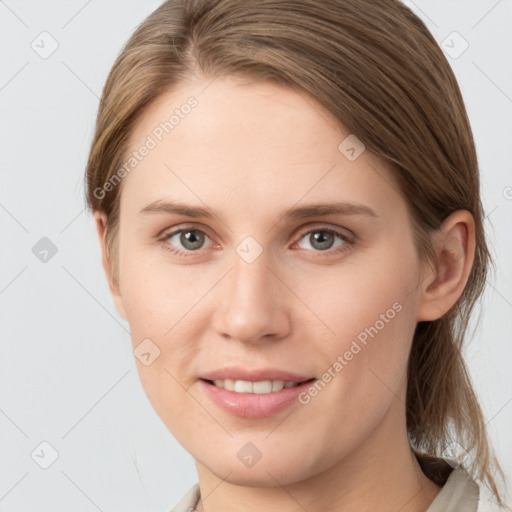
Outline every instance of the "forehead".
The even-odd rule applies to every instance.
[[[149,202],[166,197],[220,207],[229,204],[248,215],[272,211],[273,203],[280,212],[284,205],[305,201],[333,200],[372,203],[375,209],[385,209],[392,201],[403,201],[389,169],[344,127],[310,96],[269,83],[253,83],[232,78],[216,78],[213,82],[195,81],[187,82],[160,96],[140,118],[133,131],[126,158],[146,146],[143,157],[138,156],[136,164],[124,180],[121,204],[142,207]]]

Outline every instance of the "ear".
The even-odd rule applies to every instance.
[[[469,211],[463,210],[457,210],[447,217],[434,237],[434,244],[437,259],[434,268],[426,269],[422,277],[420,298],[418,304],[417,321],[431,321],[439,318],[449,311],[462,294],[468,279],[474,261],[475,243],[475,226],[473,217]]]
[[[94,211],[93,215],[102,253],[102,263],[108,282],[115,306],[119,314],[126,320],[127,320],[125,309],[118,285],[114,281],[112,274],[112,270],[110,262],[110,256],[106,245],[105,238],[107,217],[105,213],[100,211]]]

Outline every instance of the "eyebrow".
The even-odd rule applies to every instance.
[[[282,213],[281,218],[292,220],[299,220],[317,216],[338,215],[364,215],[375,218],[380,217],[374,210],[364,204],[345,202],[328,202],[326,203],[316,203],[292,208]],[[189,205],[175,201],[158,200],[149,204],[140,210],[139,214],[156,213],[162,213],[177,214],[193,218],[201,218],[212,219],[217,216],[215,212],[208,208]]]

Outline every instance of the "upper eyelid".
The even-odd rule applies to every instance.
[[[299,235],[302,236],[310,232],[315,231],[320,231],[324,230],[327,231],[331,231],[341,236],[351,239],[355,239],[355,235],[349,230],[347,228],[330,226],[326,224],[321,224],[319,225],[315,225],[299,230]]]
[[[189,231],[197,231],[202,232],[207,235],[211,240],[212,238],[207,229],[203,227],[189,226],[185,225],[184,227],[164,229],[157,237],[159,239],[166,239],[179,233]]]

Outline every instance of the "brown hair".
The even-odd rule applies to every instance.
[[[406,413],[410,444],[419,453],[442,454],[452,438],[470,455],[465,466],[473,477],[487,482],[501,506],[502,502],[492,473],[504,475],[488,443],[483,415],[472,386],[461,351],[470,315],[484,287],[490,259],[483,228],[483,211],[480,198],[478,162],[473,137],[460,89],[447,59],[421,19],[397,0],[169,0],[152,13],[136,30],[114,63],[104,88],[86,172],[87,206],[107,214],[106,240],[115,285],[119,283],[116,242],[122,182],[105,193],[105,186],[122,166],[130,136],[138,120],[157,97],[195,74],[211,80],[217,76],[241,76],[257,81],[270,81],[308,94],[392,168],[410,210],[417,249],[422,261],[434,261],[430,235],[453,210],[466,209],[475,217],[476,247],[474,263],[462,296],[450,311],[436,321],[418,322],[409,359]]]

